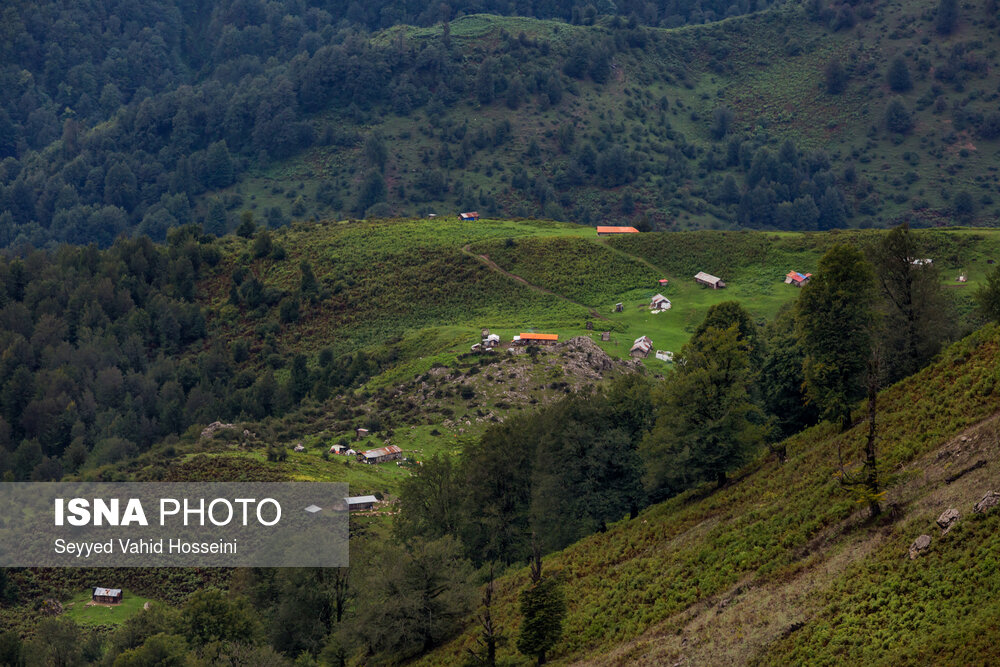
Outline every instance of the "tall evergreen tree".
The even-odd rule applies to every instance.
[[[900,93],[905,93],[912,89],[913,85],[909,68],[906,61],[903,57],[896,57],[891,63],[887,73],[887,80],[891,89],[895,92]]]
[[[958,5],[957,0],[940,0],[936,10],[935,27],[937,33],[943,36],[948,36],[954,31],[958,21]]]
[[[658,414],[654,427],[642,442],[641,451],[647,465],[645,482],[652,499],[663,498],[694,484],[711,480],[721,486],[727,481],[727,473],[745,463],[763,439],[764,431],[760,412],[751,399],[754,378],[747,341],[741,337],[738,324],[734,323],[724,330],[710,326],[699,336],[683,347],[669,381],[661,384],[653,395]]]
[[[803,372],[808,399],[818,406],[824,418],[839,423],[845,431],[851,424],[851,410],[854,403],[863,393],[863,376],[870,356],[875,318],[875,278],[873,268],[860,251],[846,245],[836,245],[821,257],[816,274],[803,288],[796,305],[796,327],[800,343],[805,353]]]
[[[548,653],[561,637],[563,632],[563,624],[566,612],[565,596],[558,581],[550,576],[534,582],[522,591],[519,596],[519,610],[522,617],[521,625],[517,641],[517,649],[523,654],[535,657],[538,665],[544,664]]]

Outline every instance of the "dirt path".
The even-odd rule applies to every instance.
[[[470,244],[466,244],[462,249],[463,253],[476,259],[483,263],[490,269],[516,281],[538,292],[550,295],[582,308],[588,310],[593,317],[602,320],[608,320],[608,318],[602,315],[595,309],[571,299],[565,296],[542,287],[533,284],[522,277],[515,274],[504,269],[497,264],[486,255],[482,255],[473,253],[470,248]]]
[[[595,238],[594,242],[605,247],[610,251],[638,262],[646,266],[664,277],[667,277],[667,272],[642,257],[635,255],[614,247],[608,243],[606,238]]]

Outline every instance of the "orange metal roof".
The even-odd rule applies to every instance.
[[[630,226],[597,226],[597,234],[606,233],[639,233],[639,230]]]
[[[520,333],[520,340],[533,340],[558,341],[558,334],[551,334],[529,333]]]

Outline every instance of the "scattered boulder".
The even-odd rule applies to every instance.
[[[923,551],[929,548],[931,541],[931,537],[925,534],[918,537],[909,547],[909,558],[914,559]]]
[[[957,522],[960,517],[960,514],[957,509],[950,508],[943,512],[935,522],[943,529],[944,533],[947,533],[953,525]]]
[[[204,428],[201,433],[201,438],[211,438],[217,431],[224,429],[233,429],[236,427],[232,424],[226,424],[216,420]]]
[[[1000,494],[993,491],[988,491],[983,498],[974,507],[974,512],[979,513],[984,513],[997,505],[1000,501]]]

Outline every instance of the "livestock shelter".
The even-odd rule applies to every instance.
[[[100,604],[120,604],[122,601],[123,593],[121,589],[115,589],[100,587],[95,587],[92,596],[92,602]]]
[[[370,510],[377,504],[378,500],[374,495],[367,495],[365,496],[349,497],[345,499],[349,511],[366,510]]]
[[[697,283],[705,285],[714,289],[726,288],[726,284],[720,278],[704,272],[699,272],[693,277]]]
[[[368,464],[380,463],[394,460],[398,460],[402,458],[402,451],[400,447],[395,445],[389,445],[384,447],[365,451],[358,455],[358,460]]]
[[[553,344],[558,342],[558,334],[530,333],[522,333],[516,338],[516,342],[522,345],[535,344]]]

